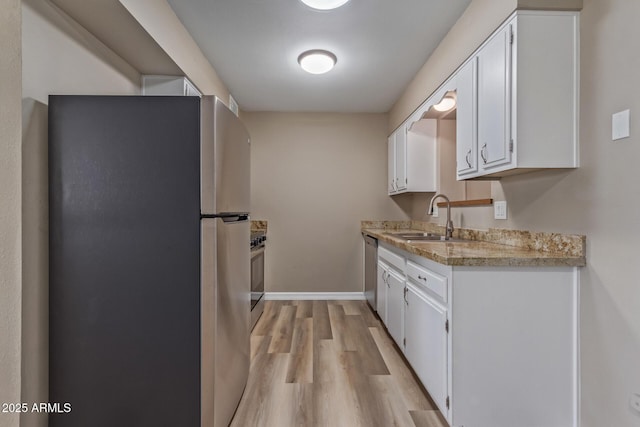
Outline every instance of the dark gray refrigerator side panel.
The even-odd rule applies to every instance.
[[[49,107],[50,285],[50,402],[70,402],[72,412],[50,415],[50,427],[175,426],[200,426],[200,300],[199,99],[189,97],[125,97],[51,96]]]

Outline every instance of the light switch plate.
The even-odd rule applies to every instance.
[[[494,219],[501,219],[506,220],[507,218],[507,202],[505,201],[495,201],[494,204]]]
[[[617,140],[629,137],[630,135],[630,110],[629,109],[616,113],[612,115],[612,140]]]
[[[439,217],[439,209],[437,205],[437,204],[434,203],[432,217]]]

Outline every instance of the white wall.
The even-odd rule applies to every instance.
[[[268,226],[265,281],[266,291],[307,292],[362,292],[362,239],[359,232],[361,219],[407,219],[405,215],[391,199],[386,196],[387,114],[244,113],[243,117],[252,138],[252,218],[268,220]]]
[[[497,200],[507,200],[509,220],[503,221],[492,220],[492,208],[467,208],[454,210],[454,225],[481,229],[493,227],[582,234],[587,235],[587,266],[581,270],[581,425],[585,427],[631,427],[640,425],[640,414],[634,413],[629,406],[630,393],[640,393],[640,265],[637,261],[638,241],[640,234],[640,200],[637,196],[640,171],[636,165],[640,155],[639,115],[640,111],[640,50],[637,42],[640,38],[640,2],[625,0],[584,0],[581,16],[581,71],[580,130],[581,168],[571,171],[546,171],[504,178],[492,184],[492,196]],[[611,142],[611,114],[628,108],[631,110],[631,138]],[[415,195],[409,213],[415,219],[423,219],[428,201],[426,196]],[[421,72],[429,73],[428,62]],[[474,22],[472,14],[465,18]],[[485,0],[473,0],[472,5]],[[434,220],[442,224],[443,217]],[[420,90],[429,90],[423,84]]]
[[[139,73],[111,51],[89,33],[50,3],[37,0],[22,0],[22,122],[21,173],[22,193],[22,253],[21,257],[22,283],[22,394],[19,402],[47,402],[48,381],[48,209],[47,186],[47,106],[49,94],[140,94]],[[20,426],[46,426],[46,415],[23,414]]]

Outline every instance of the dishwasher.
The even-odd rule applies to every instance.
[[[365,270],[364,279],[365,296],[368,303],[375,312],[376,310],[377,298],[376,294],[377,268],[377,253],[378,239],[363,233],[364,242],[365,242],[364,268]]]

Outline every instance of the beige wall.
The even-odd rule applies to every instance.
[[[22,78],[22,170],[21,174],[22,190],[22,367],[22,402],[46,402],[48,381],[48,210],[47,187],[47,106],[49,94],[140,94],[138,72],[107,48],[93,36],[50,3],[37,0],[22,0],[22,57],[23,61]],[[46,426],[46,415],[26,413],[22,417],[21,426]]]
[[[21,154],[20,150],[21,116],[20,108],[21,90],[21,47],[20,0],[5,0],[0,9],[0,77],[3,81],[0,85],[0,320],[0,402],[20,402],[21,396],[20,371],[21,361],[21,292],[22,288],[21,271],[21,238],[20,234],[22,226],[21,211]],[[19,425],[19,415],[0,413],[0,427],[15,427]]]
[[[267,292],[362,292],[362,239],[359,232],[361,219],[406,219],[405,215],[386,194],[387,140],[387,114],[244,113],[243,117],[252,138],[252,219],[268,219],[268,242],[266,260],[265,284]]]
[[[123,60],[82,27],[51,3],[34,0],[23,0],[23,98],[47,104],[49,94],[88,94],[95,93],[106,94],[139,93],[140,73]]]
[[[640,425],[640,414],[634,414],[629,405],[630,393],[640,393],[640,288],[638,284],[640,265],[637,261],[637,245],[640,234],[640,200],[637,196],[640,171],[635,164],[640,155],[640,140],[638,116],[640,109],[640,86],[636,83],[640,70],[640,51],[637,46],[640,35],[637,19],[640,15],[640,2],[625,0],[584,0],[581,18],[581,93],[580,144],[581,168],[571,171],[546,171],[504,178],[492,184],[492,194],[495,200],[507,200],[509,220],[494,221],[492,208],[467,208],[454,210],[454,224],[474,228],[494,227],[583,234],[587,235],[587,267],[581,270],[581,426],[586,427],[630,427]],[[611,114],[628,108],[631,110],[631,138],[611,142]],[[423,219],[428,200],[428,195],[414,195],[409,213],[414,219]],[[410,109],[406,94],[397,105],[393,117],[399,118]],[[475,22],[485,19],[485,11],[477,11],[477,19],[472,15],[465,15],[466,21]],[[439,60],[452,63],[464,55],[453,52],[451,58]],[[421,72],[425,78],[429,75],[432,57]],[[507,9],[486,22],[500,22]],[[470,32],[476,34],[476,45],[483,40],[482,34],[472,28]],[[473,0],[472,6],[487,1]],[[443,224],[442,214],[436,221]],[[437,74],[439,67],[434,65],[433,70]]]

